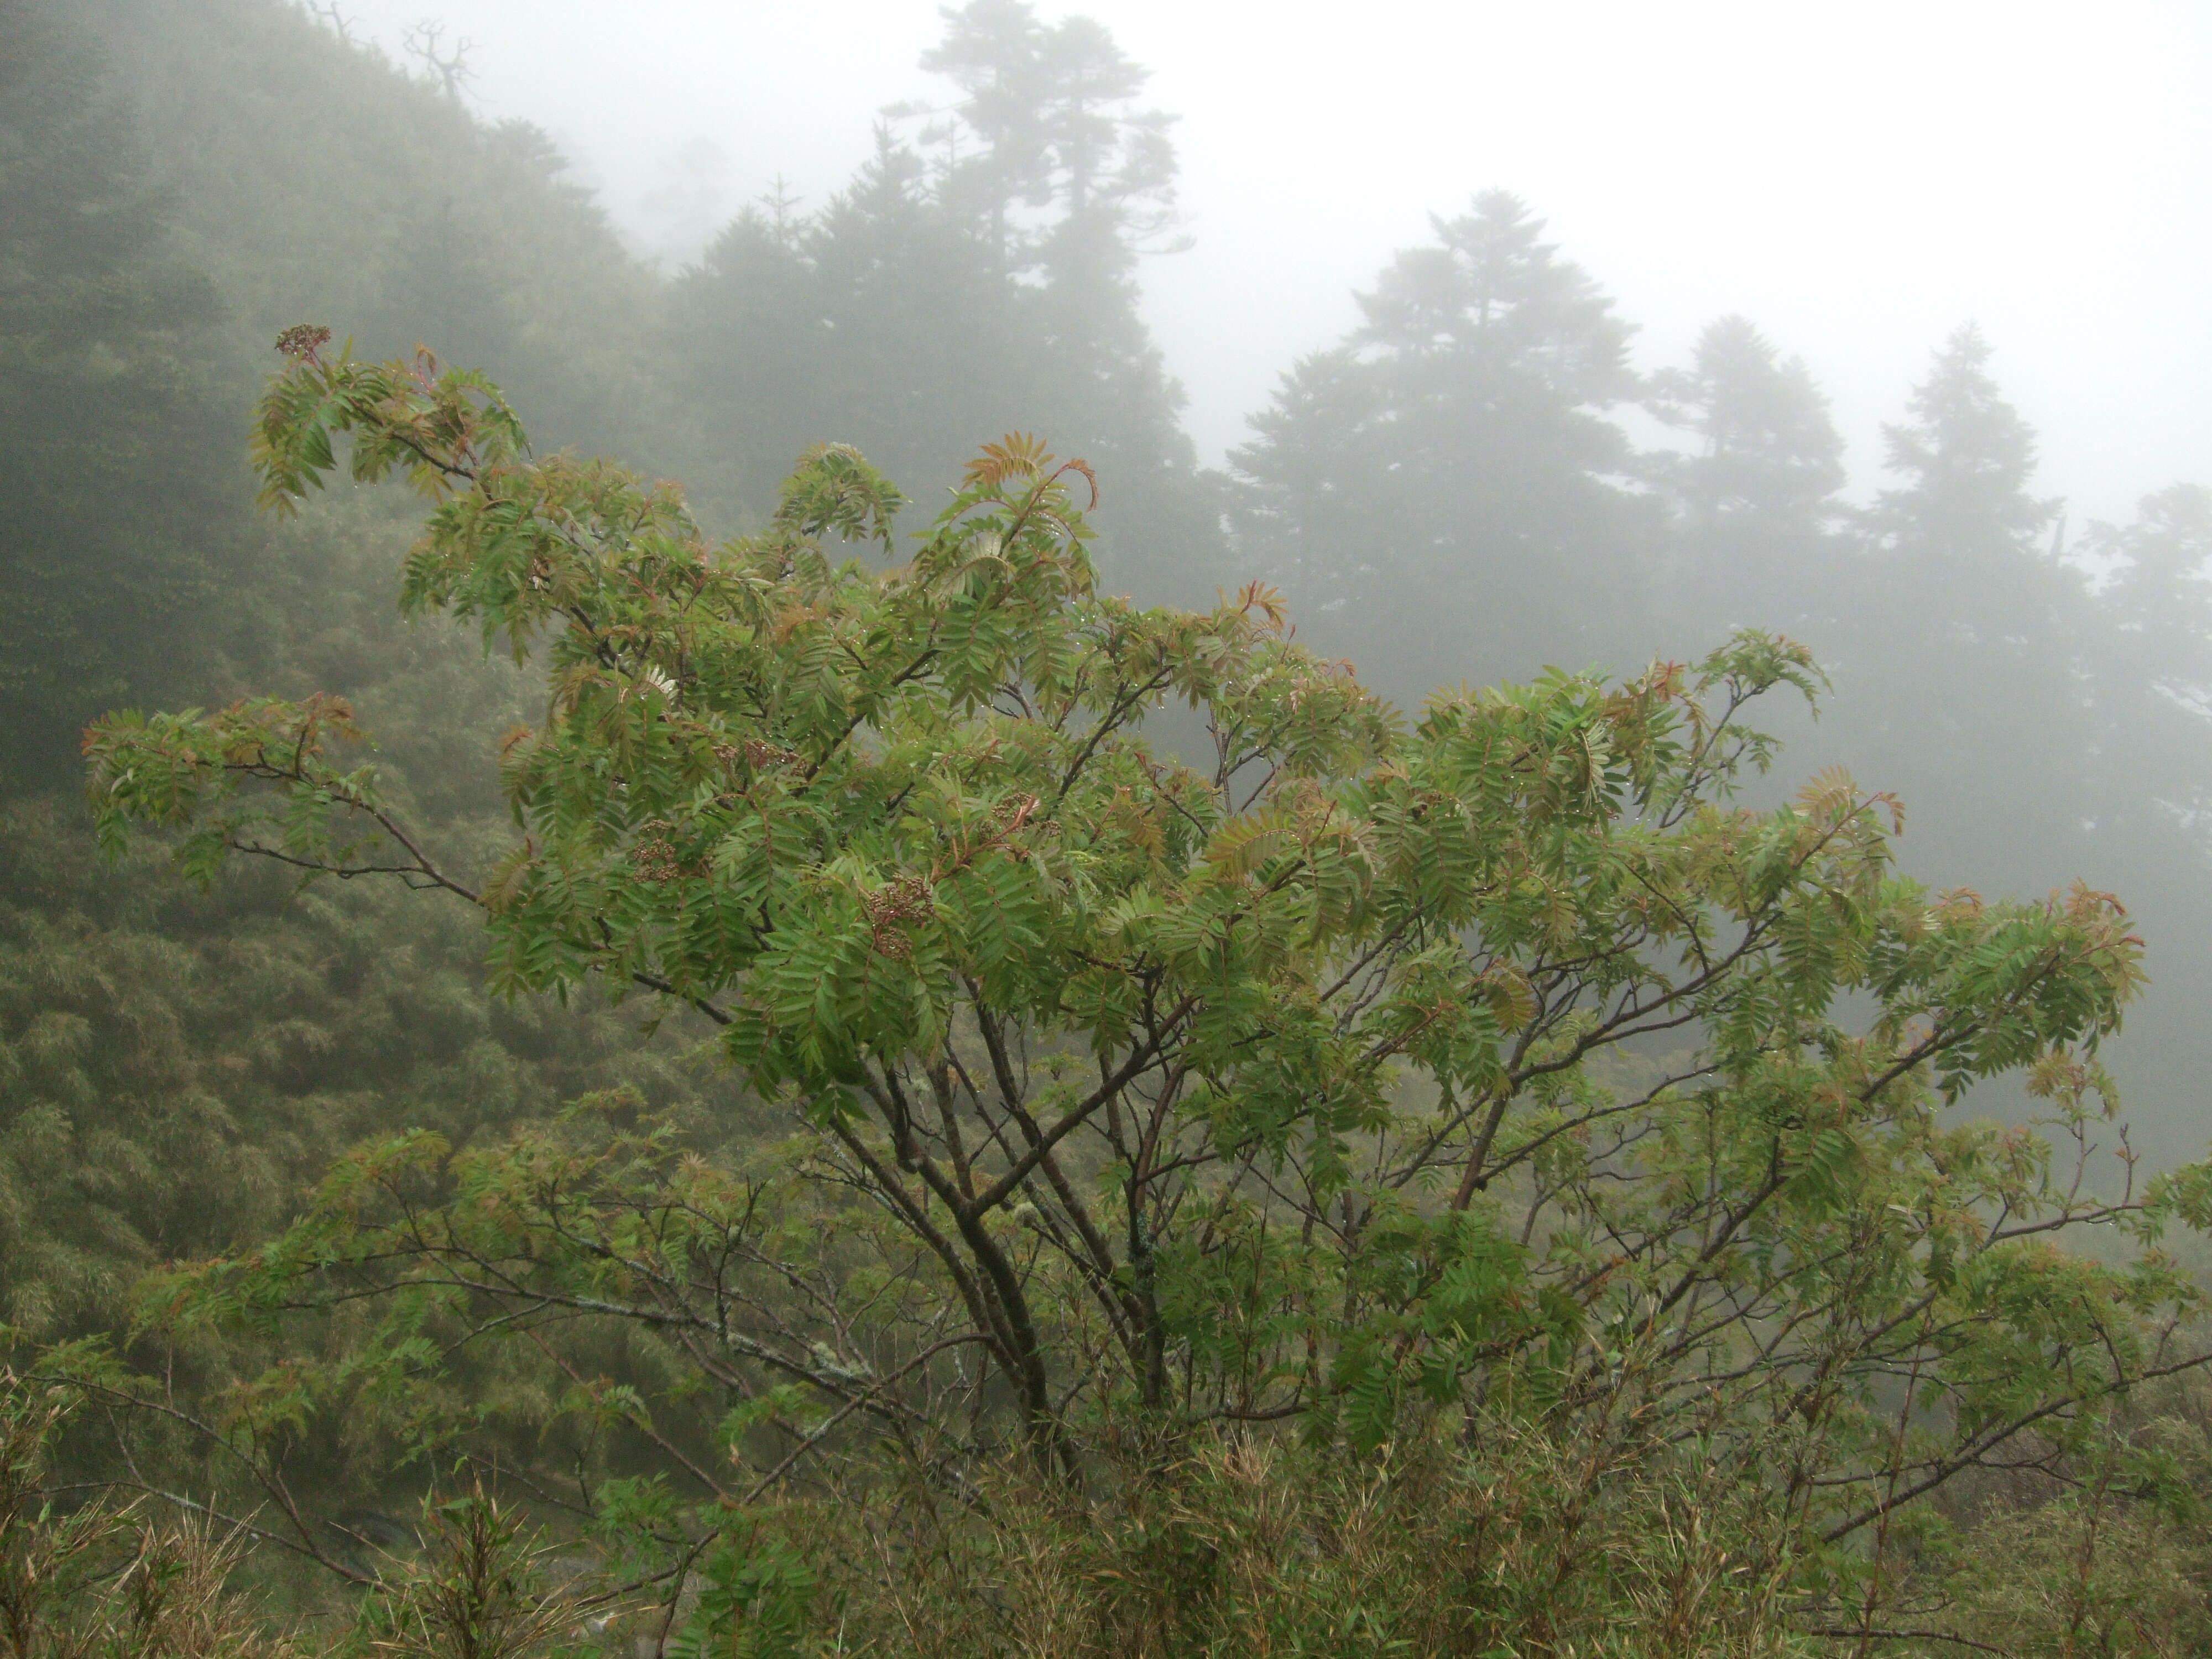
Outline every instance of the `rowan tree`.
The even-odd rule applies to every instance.
[[[1748,632],[1697,665],[1438,693],[1410,720],[1294,641],[1275,598],[1256,585],[1203,613],[1141,608],[1097,591],[1086,550],[1098,480],[1020,434],[986,447],[908,551],[895,530],[902,495],[851,449],[811,451],[761,534],[708,545],[673,487],[568,455],[538,457],[495,386],[431,361],[367,364],[297,329],[254,437],[267,504],[281,512],[331,475],[405,477],[431,505],[402,598],[546,665],[544,718],[507,736],[499,767],[517,838],[481,875],[441,865],[384,797],[349,709],[330,697],[106,719],[88,735],[91,799],[112,845],[142,823],[170,833],[188,876],[251,854],[325,878],[395,878],[482,911],[498,981],[514,991],[631,997],[712,1026],[722,1060],[787,1130],[717,1152],[617,1097],[459,1152],[422,1132],[358,1149],[290,1231],[253,1255],[184,1267],[156,1283],[149,1316],[167,1329],[231,1323],[297,1339],[210,1422],[313,1553],[324,1552],[278,1450],[320,1412],[580,1494],[638,1595],[712,1556],[713,1618],[804,1622],[815,1581],[775,1532],[808,1492],[875,1493],[811,1524],[876,1527],[872,1568],[837,1592],[876,1605],[1087,1492],[1137,1538],[1176,1458],[1304,1447],[1384,1468],[1428,1445],[1434,1512],[1480,1528],[1510,1489],[1516,1536],[1550,1540],[1507,1582],[1406,1520],[1385,1627],[1430,1650],[1583,1631],[1876,1627],[1894,1602],[1925,1501],[1970,1470],[2057,1464],[2093,1441],[2131,1389],[2199,1363],[2178,1334],[2197,1292],[2155,1252],[2116,1266],[2057,1247],[2065,1228],[2203,1222],[2212,1170],[2100,1187],[2089,1171],[2112,1108],[2096,1052],[2138,987],[2140,945],[2117,900],[2085,886],[2026,902],[1928,891],[1892,867],[1896,803],[1832,772],[1769,811],[1733,799],[1776,752],[1747,720],[1762,696],[1820,689],[1802,647]],[[1209,1577],[1175,1615],[1132,1611],[1182,1580],[1158,1564],[1119,1590],[1054,1580],[1091,1639],[1213,1640],[1263,1605]],[[1977,1080],[2018,1071],[2049,1110],[2039,1133],[1956,1121],[1943,1109]],[[1167,702],[1190,707],[1206,737],[1175,753],[1145,733]],[[1601,1541],[1696,1518],[1631,1571]]]

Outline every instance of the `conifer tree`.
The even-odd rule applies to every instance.
[[[2124,527],[2094,526],[2087,539],[2092,555],[2117,567],[2109,586],[2102,595],[2103,608],[2116,631],[2126,638],[2127,677],[2152,696],[2151,707],[2128,711],[2128,724],[2146,720],[2160,704],[2199,725],[2212,687],[2212,491],[2197,485],[2177,485],[2142,500],[2136,520]],[[2207,769],[2190,768],[2189,778],[2207,777]]]
[[[2212,842],[2212,490],[2179,484],[2144,499],[2129,525],[2093,525],[2085,538],[2087,553],[2112,575],[2098,596],[2094,629],[2085,630],[2084,690],[2090,703],[2093,738],[2083,761],[2091,782],[2090,829],[2099,842],[2165,887],[2204,888],[2203,855]]]
[[[1881,495],[1875,522],[1902,550],[1922,552],[1935,561],[1943,580],[1970,578],[1978,562],[2003,563],[2054,520],[2060,503],[2029,494],[2036,466],[2036,435],[1987,372],[1992,349],[1978,326],[1970,324],[1957,329],[1934,356],[1929,378],[1915,387],[1908,404],[1910,420],[1885,426],[1887,470],[1904,481]]]
[[[1670,609],[1689,627],[1757,626],[1800,630],[1815,622],[1835,550],[1830,538],[1840,511],[1836,497],[1844,482],[1842,444],[1823,395],[1801,358],[1784,359],[1746,318],[1733,314],[1716,320],[1701,331],[1688,365],[1653,377],[1654,411],[1691,439],[1689,453],[1656,459],[1654,474],[1673,504]]]
[[[1838,710],[1920,802],[1916,866],[1929,878],[1958,878],[1970,857],[2011,883],[2031,883],[2079,864],[2079,826],[2090,813],[2081,776],[2086,736],[2077,650],[2089,619],[2084,577],[2059,556],[2059,501],[2033,495],[2036,436],[1989,374],[1990,344],[1969,325],[1950,337],[1908,402],[1908,419],[1885,428],[1887,468],[1899,483],[1881,493],[1865,520],[1872,541],[1841,620]],[[1985,830],[1993,818],[2015,827],[2004,848],[1990,849]]]
[[[1540,239],[1544,227],[1516,197],[1493,190],[1459,217],[1434,220],[1435,243],[1400,252],[1359,303],[1364,321],[1340,345],[1302,361],[1253,424],[1258,437],[1231,459],[1244,480],[1238,556],[1281,582],[1316,620],[1316,638],[1371,662],[1379,684],[1405,695],[1447,662],[1483,674],[1528,674],[1543,664],[1645,655],[1652,644],[1618,624],[1633,612],[1644,515],[1614,480],[1631,468],[1630,444],[1607,412],[1639,390],[1626,353],[1630,331],[1591,277]]]
[[[977,434],[1012,425],[1050,432],[1127,481],[1103,516],[1102,567],[1115,585],[1212,580],[1212,519],[1178,414],[1181,398],[1138,312],[1137,260],[1173,226],[1176,164],[1166,116],[1136,106],[1147,76],[1096,22],[1079,18],[1048,26],[1025,4],[983,0],[946,15],[946,36],[921,64],[951,81],[957,96],[944,107],[902,106],[850,183],[813,214],[796,215],[781,201],[740,216],[677,285],[672,332],[677,380],[716,415],[690,470],[705,481],[702,504],[720,518],[756,522],[773,507],[776,484],[799,452],[823,438],[854,443],[909,477],[948,471]]]
[[[2078,837],[2106,880],[2160,896],[2156,919],[2147,931],[2154,989],[2120,1053],[2128,1085],[2146,1100],[2194,1101],[2200,1097],[2204,1053],[2203,987],[2212,983],[2212,491],[2179,484],[2143,499],[2129,524],[2091,526],[2082,542],[2090,562],[2112,574],[2078,626],[2077,692],[2085,702],[2085,740],[2063,763],[2077,768],[2081,799]],[[2200,1116],[2189,1111],[2148,1114],[2137,1143],[2156,1161],[2191,1152],[2204,1135]]]

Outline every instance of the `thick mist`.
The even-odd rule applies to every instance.
[[[1351,290],[1480,188],[1501,185],[1528,198],[1641,325],[1633,358],[1645,370],[1677,360],[1711,316],[1740,311],[1809,364],[1834,403],[1857,496],[1877,488],[1881,426],[1929,349],[1962,322],[1978,322],[2000,351],[2007,385],[2041,430],[2048,473],[2077,518],[2124,516],[2143,493],[2203,470],[2212,425],[2212,328],[2195,293],[2208,249],[2200,205],[2212,185],[2212,122],[2194,91],[2212,70],[2212,27],[2189,4],[1865,6],[1843,9],[1730,4],[1668,11],[1617,3],[1557,7],[1196,8],[1113,0],[1091,9],[1152,77],[1145,100],[1175,115],[1185,252],[1146,263],[1144,313],[1188,395],[1187,425],[1209,462],[1238,443],[1285,365],[1352,325]],[[930,3],[781,8],[662,1],[616,10],[570,0],[530,7],[459,0],[439,9],[447,46],[468,39],[472,108],[545,126],[635,246],[675,264],[695,255],[713,224],[774,184],[817,206],[866,155],[878,109],[941,94],[914,65],[940,26]],[[341,11],[395,54],[423,9],[415,0],[361,0]]]
[[[2183,6],[1274,8],[505,3],[404,0],[0,0],[0,1623],[28,1650],[299,1659],[864,1652],[1173,1659],[1195,1652],[2177,1656],[2212,1651],[2212,363],[2202,295],[2212,31]]]
[[[2142,633],[2196,605],[2197,505],[2172,498],[2137,522],[2138,501],[2212,472],[2212,321],[2194,298],[2212,132],[2190,88],[2212,61],[2212,36],[2189,7],[1871,9],[1839,16],[1765,9],[1391,9],[1361,20],[1114,4],[1097,13],[1138,78],[1099,107],[1170,117],[1173,185],[1115,233],[1157,369],[1133,333],[1116,345],[1144,414],[1034,398],[1013,363],[941,365],[941,420],[912,431],[866,395],[823,392],[823,368],[738,354],[700,374],[690,412],[734,431],[776,403],[742,494],[763,492],[808,418],[833,422],[902,477],[940,476],[965,438],[955,406],[1170,466],[1104,516],[1109,572],[1146,592],[1186,599],[1258,574],[1281,584],[1310,637],[1411,708],[1436,684],[1698,653],[1741,623],[1804,636],[1836,678],[1819,726],[1784,713],[1786,781],[1838,763],[1906,800],[1905,866],[1935,884],[2043,892],[2078,877],[2120,890],[2151,918],[2154,989],[2115,1054],[2141,1144],[2172,1158],[2195,1145],[2196,987],[2212,979],[2194,916],[2212,897],[2195,830],[2202,732],[2184,708],[2207,678]],[[817,216],[855,188],[884,119],[921,171],[952,164],[926,135],[961,95],[915,65],[943,27],[934,9],[535,8],[449,6],[437,51],[467,44],[459,103],[483,118],[541,124],[632,246],[713,310],[768,270],[704,255],[727,217],[777,196],[785,212]],[[343,14],[404,64],[412,8],[378,1]],[[917,311],[854,361],[947,333]],[[1477,342],[1469,282],[1522,317]],[[1186,462],[1164,422],[1179,424],[1212,482],[1170,484]],[[1480,381],[1427,380],[1434,341]],[[2168,546],[2170,591],[2143,590],[2149,545]]]

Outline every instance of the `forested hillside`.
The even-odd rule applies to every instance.
[[[6,342],[10,509],[4,578],[25,622],[8,637],[9,810],[21,823],[11,1036],[58,1042],[53,1076],[22,1079],[13,1185],[46,1198],[0,1267],[19,1312],[112,1300],[130,1268],[264,1224],[369,1123],[437,1122],[464,1063],[534,1079],[489,1090],[514,1110],[550,1109],[637,1048],[611,1020],[552,1070],[480,988],[476,947],[418,911],[351,890],[289,902],[282,884],[222,890],[193,909],[179,894],[95,874],[76,805],[78,732],[106,708],[223,702],[250,690],[326,690],[353,698],[380,745],[380,764],[440,833],[466,847],[495,803],[479,763],[535,700],[528,677],[479,657],[470,639],[401,623],[390,586],[414,524],[405,505],[362,495],[279,526],[253,514],[244,421],[278,331],[303,317],[333,319],[369,356],[432,345],[509,387],[547,443],[608,452],[690,479],[710,522],[735,529],[763,520],[793,459],[825,434],[860,441],[914,479],[949,475],[977,434],[1027,426],[1077,442],[1131,482],[1108,559],[1171,573],[1206,564],[1209,491],[1174,420],[1176,394],[1134,314],[1134,249],[1172,204],[1174,167],[1158,118],[1128,107],[1143,77],[1092,25],[1068,24],[1040,44],[996,13],[948,39],[938,70],[964,86],[1034,51],[1033,105],[992,117],[1028,148],[939,179],[913,148],[888,142],[817,219],[741,217],[697,267],[669,282],[631,259],[540,134],[520,123],[486,128],[434,82],[358,47],[282,2],[58,6],[20,3],[9,20]],[[88,1170],[126,1151],[134,1194],[204,1163],[210,1133],[250,1170],[245,1211],[216,1191],[192,1219],[152,1228],[142,1201],[84,1202],[40,1176],[54,1158]],[[137,1078],[88,1076],[70,1044],[116,1067],[115,1028],[141,1000],[169,1031]],[[294,969],[284,991],[239,992],[235,923]],[[404,1006],[441,979],[465,1007],[418,1029]],[[145,1127],[186,1097],[197,1103],[197,1136]],[[60,924],[85,960],[41,971]],[[160,944],[143,975],[98,964]],[[55,1142],[43,1111],[66,1111],[74,1128]],[[370,1097],[390,1116],[348,1116]],[[249,1054],[270,1074],[234,1077]]]
[[[289,0],[0,0],[0,1651],[520,1653],[2188,1654],[2212,1644],[2212,1395],[2198,1380],[2205,1113],[2212,493],[2180,480],[2121,525],[2075,523],[1999,379],[2004,346],[1962,325],[1899,396],[1879,477],[1855,479],[1812,374],[1740,316],[1664,366],[1534,205],[1478,179],[1358,295],[1358,326],[1291,365],[1224,471],[1202,468],[1141,309],[1144,264],[1179,242],[1174,120],[1104,27],[1000,0],[957,9],[842,192],[808,208],[771,191],[673,272],[634,256],[540,131],[476,115],[448,59],[396,62]]]

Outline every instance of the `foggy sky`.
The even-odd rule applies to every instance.
[[[2204,278],[2212,203],[2212,15],[2193,3],[1729,3],[1245,5],[1174,0],[1099,0],[1040,12],[1096,15],[1153,76],[1150,102],[1177,114],[1189,251],[1146,263],[1147,318],[1190,399],[1186,420],[1206,460],[1217,460],[1297,356],[1333,342],[1356,318],[1350,291],[1483,186],[1515,190],[1637,323],[1639,368],[1677,362],[1704,321],[1739,310],[1809,366],[1834,399],[1858,495],[1879,484],[1880,434],[1937,343],[1960,321],[1978,320],[1996,348],[1994,373],[2044,436],[2043,490],[2068,495],[2074,522],[2127,515],[2137,496],[2178,479],[2212,483],[2212,323]],[[878,108],[943,90],[914,65],[940,26],[928,0],[766,4],[758,0],[341,0],[346,15],[388,48],[426,11],[471,41],[477,111],[545,126],[637,245],[675,261],[779,174],[811,204],[841,185],[867,152]]]

